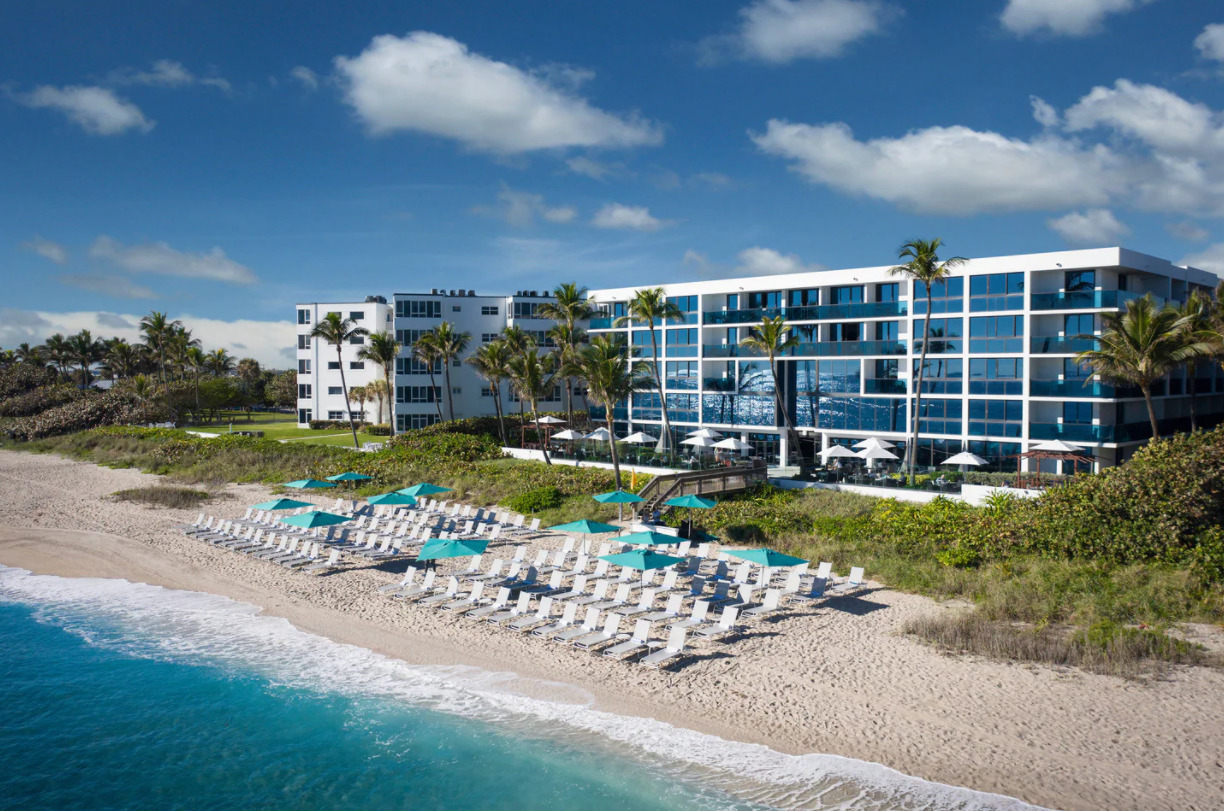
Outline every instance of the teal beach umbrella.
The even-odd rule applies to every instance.
[[[632,551],[600,557],[600,559],[624,567],[642,570],[661,569],[682,562],[683,558],[666,555],[652,550],[632,550]]]
[[[665,504],[669,506],[686,508],[709,509],[715,507],[717,502],[710,499],[706,499],[696,495],[686,495],[666,500]]]
[[[586,519],[567,523],[547,528],[554,531],[582,534],[600,534],[620,531],[622,527],[593,521]]]
[[[641,496],[621,490],[616,490],[611,492],[600,494],[593,496],[594,500],[601,503],[614,503],[618,505],[618,518],[623,519],[622,505],[629,503],[639,503],[645,501]]]
[[[489,540],[451,540],[431,539],[423,547],[418,555],[417,560],[428,560],[476,555],[482,554],[488,546]]]
[[[797,557],[766,548],[761,549],[723,550],[729,555],[767,567],[786,567],[797,566],[809,563],[808,560]]]
[[[425,495],[433,495],[451,491],[451,489],[428,483],[421,483],[395,491],[401,494],[417,497]]]
[[[304,479],[285,483],[281,486],[299,489],[309,489],[332,488],[338,486],[334,483],[312,479]]]
[[[676,545],[681,543],[686,540],[677,536],[649,531],[644,531],[622,536],[616,539],[619,542],[634,545]]]
[[[300,501],[288,498],[278,498],[252,505],[252,509],[267,510],[282,510],[316,506],[308,502]]]
[[[327,477],[326,478],[327,481],[335,482],[364,481],[372,480],[373,477],[351,471]]]
[[[369,497],[366,501],[372,505],[388,505],[411,506],[416,505],[417,501],[413,496],[403,494],[399,492],[390,492]]]
[[[313,511],[280,519],[283,524],[309,529],[345,523],[352,520],[346,516],[339,515],[323,511]]]

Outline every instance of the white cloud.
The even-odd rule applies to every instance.
[[[49,86],[41,86],[27,94],[13,96],[18,102],[30,107],[58,110],[90,134],[103,135],[117,135],[133,129],[148,133],[156,123],[146,118],[140,108],[128,101],[117,96],[110,89],[94,86],[67,86],[60,88]]]
[[[1133,83],[1120,78],[1112,88],[1097,86],[1064,113],[1067,131],[1075,132],[1105,127],[1137,139],[1154,148],[1171,154],[1200,156],[1210,152],[1224,157],[1224,122],[1204,104],[1190,102],[1164,88]]]
[[[1206,26],[1194,41],[1194,45],[1203,57],[1212,60],[1224,62],[1224,24],[1211,24]]]
[[[1198,242],[1205,241],[1210,235],[1207,230],[1190,221],[1185,221],[1177,223],[1171,223],[1166,225],[1166,230],[1172,235],[1180,239],[1193,242]]]
[[[1202,252],[1188,256],[1182,259],[1179,264],[1195,267],[1212,272],[1224,278],[1224,243],[1217,243],[1208,247]]]
[[[99,237],[90,248],[91,257],[105,260],[124,270],[135,273],[151,273],[186,278],[200,279],[239,284],[250,284],[258,281],[253,271],[229,258],[218,246],[205,253],[192,253],[179,251],[164,243],[125,246],[105,235]]]
[[[629,206],[617,203],[609,203],[596,212],[591,222],[595,227],[609,229],[625,229],[649,232],[656,231],[671,224],[667,221],[661,220],[651,215],[647,207],[641,206]]]
[[[228,93],[233,89],[230,82],[222,77],[214,75],[198,76],[181,63],[173,60],[158,60],[154,62],[151,70],[145,71],[127,67],[112,71],[106,78],[107,84],[122,85],[137,85],[168,88],[183,87],[197,84],[214,87]]]
[[[560,224],[569,223],[577,217],[577,210],[570,206],[549,206],[542,195],[516,191],[503,183],[498,195],[498,203],[491,206],[477,206],[472,209],[474,213],[498,218],[515,227],[526,227],[535,224],[537,216],[549,222]]]
[[[755,246],[740,252],[737,256],[738,263],[733,272],[738,275],[774,275],[823,270],[828,268],[817,263],[804,264],[796,254],[783,254],[774,249]]]
[[[635,115],[621,116],[599,110],[569,89],[541,74],[528,72],[470,51],[459,41],[428,32],[414,32],[402,38],[389,35],[377,36],[357,57],[336,57],[335,62],[347,100],[372,135],[408,130],[454,139],[473,149],[502,154],[578,146],[626,147],[659,144],[663,137],[657,126]]]
[[[30,240],[21,244],[22,248],[29,250],[59,265],[65,265],[69,258],[68,249],[64,246],[36,235]]]
[[[169,318],[181,320],[200,339],[206,349],[224,348],[236,355],[253,357],[268,368],[289,368],[294,352],[296,327],[287,319],[283,321],[261,321],[241,319],[230,321],[195,316],[187,313],[169,312]],[[39,343],[56,331],[68,335],[87,328],[97,337],[122,337],[132,342],[140,340],[138,325],[142,315],[91,311],[58,312],[5,309],[0,311],[0,346],[13,346],[22,342]]]
[[[623,164],[611,164],[594,160],[584,156],[577,156],[566,160],[566,164],[572,173],[602,181],[610,176],[621,173],[624,169]]]
[[[810,180],[853,194],[884,200],[918,212],[967,215],[985,211],[1034,210],[1104,204],[1119,185],[1112,172],[1117,160],[1107,147],[1086,148],[1052,136],[1026,141],[960,126],[927,128],[900,137],[858,141],[847,124],[839,123],[813,126],[771,119],[765,133],[751,136],[762,151],[794,161],[792,168]]]
[[[682,265],[687,268],[691,269],[701,276],[709,276],[715,266],[711,264],[706,255],[693,249],[687,249],[684,254],[682,260]]]
[[[1048,220],[1047,225],[1071,244],[1080,245],[1107,246],[1116,244],[1120,238],[1129,234],[1131,230],[1122,223],[1107,209],[1090,209],[1083,212],[1072,212],[1062,217]]]
[[[289,71],[290,76],[300,82],[305,89],[309,91],[317,90],[319,84],[319,79],[317,74],[309,68],[304,66],[296,66]]]
[[[1001,18],[1003,26],[1018,35],[1042,33],[1065,36],[1083,36],[1094,33],[1099,30],[1103,21],[1108,15],[1128,12],[1156,0],[1009,0]]]
[[[1032,111],[1034,119],[1045,128],[1053,128],[1058,126],[1061,121],[1061,117],[1054,107],[1042,99],[1036,96],[1030,96],[1030,102],[1032,106]]]
[[[711,63],[727,56],[780,64],[803,58],[825,59],[840,56],[850,44],[882,30],[885,25],[902,13],[899,7],[876,0],[758,0],[740,10],[740,26],[733,34],[708,38],[699,44],[700,61]]]
[[[157,297],[153,290],[145,286],[135,284],[125,277],[112,275],[86,273],[88,274],[64,274],[58,277],[59,281],[67,285],[103,295],[119,298],[140,299],[152,299]]]

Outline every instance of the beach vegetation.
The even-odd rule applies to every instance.
[[[206,491],[186,487],[157,485],[146,487],[127,489],[115,492],[111,495],[115,500],[145,504],[151,506],[175,509],[193,509],[211,499],[212,495]]]

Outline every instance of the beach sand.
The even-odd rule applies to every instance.
[[[733,740],[760,743],[787,753],[820,752],[876,762],[924,779],[1014,796],[1035,804],[1059,809],[1219,809],[1224,802],[1224,672],[1205,668],[1175,668],[1159,681],[1138,683],[1072,671],[944,655],[898,633],[908,618],[948,609],[928,599],[875,586],[821,608],[757,623],[746,637],[732,643],[703,645],[704,656],[673,672],[653,672],[387,599],[374,588],[398,579],[405,564],[357,565],[320,577],[296,573],[189,539],[172,528],[195,518],[195,513],[116,502],[106,496],[120,489],[164,483],[159,477],[48,456],[0,451],[0,563],[42,574],[120,578],[173,588],[209,592],[259,606],[303,629],[417,664],[473,666],[521,676],[512,688],[560,701],[590,702],[611,712],[650,717]],[[260,485],[227,485],[207,511],[232,517],[270,494]],[[492,547],[486,559],[507,555]],[[555,536],[542,545],[559,546]]]

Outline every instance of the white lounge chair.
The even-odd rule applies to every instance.
[[[511,590],[503,587],[498,590],[497,597],[492,603],[475,608],[464,613],[464,616],[470,619],[478,619],[503,610],[511,597]]]
[[[649,621],[642,619],[636,622],[635,627],[630,639],[603,649],[603,656],[618,658],[645,651],[648,647],[651,625]]]
[[[781,602],[782,592],[777,589],[768,589],[761,604],[747,608],[742,612],[744,616],[754,618],[768,616],[781,610]]]
[[[499,624],[516,618],[526,613],[530,610],[531,594],[522,593],[513,607],[507,610],[492,614],[487,617],[487,621],[492,624]]]
[[[678,619],[680,615],[685,597],[683,594],[673,594],[668,599],[665,610],[652,612],[644,615],[641,619],[651,623],[669,620]]]
[[[833,586],[828,590],[835,595],[843,595],[851,593],[862,588],[864,580],[864,567],[852,567],[848,579],[843,583]]]
[[[697,601],[693,606],[690,616],[671,623],[669,627],[695,628],[704,626],[706,623],[706,618],[709,608],[709,603],[702,601]]]
[[[618,634],[622,617],[615,614],[610,614],[606,616],[606,621],[602,631],[578,637],[572,643],[574,647],[585,650],[590,650],[595,647],[614,640]]]
[[[391,593],[393,597],[407,601],[411,601],[433,593],[436,576],[436,570],[428,570],[421,582],[418,586],[411,588],[407,588]]]
[[[553,598],[545,597],[540,602],[536,614],[522,617],[506,623],[506,628],[520,633],[542,624],[546,624],[550,620],[553,607]]]
[[[717,623],[695,629],[695,634],[708,639],[715,639],[737,630],[738,608],[731,606],[722,611]]]
[[[557,622],[551,624],[541,625],[532,628],[531,632],[533,636],[548,638],[556,634],[567,630],[574,622],[576,618],[578,606],[572,603],[567,603],[564,607],[561,617]]]
[[[577,638],[595,633],[599,624],[600,610],[593,608],[588,608],[584,620],[581,625],[568,627],[558,631],[551,636],[552,640],[568,644]],[[572,607],[576,610],[577,606],[571,603],[567,605],[567,610]]]
[[[302,570],[309,572],[323,571],[334,568],[338,565],[340,555],[339,551],[332,549],[329,553],[327,560],[323,562],[307,566]]]
[[[484,583],[477,583],[473,587],[470,593],[464,598],[457,600],[440,604],[440,609],[461,613],[472,609],[480,605],[482,599]]]
[[[631,618],[652,611],[654,602],[656,597],[656,590],[648,588],[643,590],[638,604],[635,606],[622,606],[611,609],[625,618]]]
[[[671,629],[668,641],[664,649],[648,655],[641,660],[641,664],[646,667],[659,668],[682,654],[684,649],[686,630],[678,627]]]

